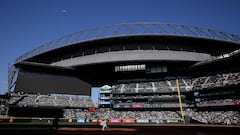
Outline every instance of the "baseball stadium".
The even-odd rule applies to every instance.
[[[8,77],[8,93],[0,96],[0,132],[14,134],[81,134],[86,135],[107,134],[125,134],[129,135],[138,134],[150,134],[155,135],[159,134],[210,135],[238,135],[240,130],[240,35],[195,26],[152,22],[142,22],[140,23],[126,23],[93,28],[70,34],[48,42],[20,56],[9,66]],[[100,88],[97,103],[92,100],[92,91],[95,87]],[[102,128],[100,122],[107,120],[107,129]]]

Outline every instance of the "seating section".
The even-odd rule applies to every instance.
[[[86,110],[78,109],[64,109],[63,117],[64,116],[66,118],[76,118],[87,119],[91,119],[92,117],[91,118],[91,113],[87,112],[89,111],[85,109]]]
[[[12,94],[8,102],[9,105],[24,107],[61,107],[66,108],[63,114],[64,118],[72,118],[89,119],[97,118],[120,119],[152,120],[181,120],[181,114],[179,110],[179,99],[177,91],[178,89],[176,80],[162,80],[160,81],[141,82],[131,83],[127,83],[117,84],[112,86],[112,94],[111,98],[112,108],[97,108],[96,109],[90,97],[67,96],[35,94]],[[229,73],[225,74],[219,74],[211,76],[206,76],[190,79],[183,78],[178,80],[179,87],[181,92],[182,106],[184,110],[184,115],[202,123],[211,124],[223,124],[240,125],[240,111],[228,111],[221,109],[223,111],[214,111],[209,109],[208,111],[197,111],[197,109],[189,109],[195,107],[209,107],[211,106],[218,107],[228,106],[235,107],[239,105],[240,101],[234,90],[211,91],[200,91],[205,89],[237,85],[240,83],[240,73]],[[194,106],[188,102],[186,102],[187,98],[193,100],[198,99]],[[186,92],[190,92],[194,90],[195,99],[188,98],[189,94]],[[1,105],[0,112],[5,112],[3,104]],[[89,108],[95,108],[93,111],[89,111]]]
[[[27,94],[13,94],[10,99],[9,102],[10,105],[16,105],[22,107],[48,107],[46,106],[53,107],[66,107],[85,108],[94,107],[94,105],[91,99],[91,98],[84,97],[68,96],[57,96],[45,95]]]
[[[219,74],[211,76],[206,76],[195,78],[194,78],[192,82],[192,86],[194,90],[200,90],[208,88],[220,87],[232,85],[236,85],[240,83],[240,72],[235,73]]]
[[[7,103],[7,99],[1,98],[0,99],[0,119],[2,117],[6,117],[7,116],[8,108]]]
[[[210,124],[227,124],[227,121],[229,121],[231,125],[240,125],[240,115],[238,111],[198,111],[194,111],[190,109],[188,109],[185,111],[185,115],[191,117],[193,119],[203,123]]]
[[[133,83],[119,84],[113,86],[113,93],[162,93],[177,92],[176,80],[166,80],[164,81],[146,82]],[[191,86],[191,80],[189,79],[179,79],[179,86],[181,91],[189,91],[192,89]]]
[[[83,118],[81,119],[89,118],[87,119],[95,118],[99,118],[118,119],[127,119],[131,118],[136,119],[159,119],[163,120],[174,119],[181,119],[180,115],[176,112],[172,111],[117,111],[109,109],[104,109],[102,108],[95,111],[95,112],[90,115],[88,114],[86,110],[68,109],[64,109],[64,116],[67,118]],[[74,112],[76,113],[73,113]]]
[[[201,101],[198,103],[197,104],[198,107],[202,107],[213,106],[223,106],[234,105],[238,102],[240,101],[240,100],[232,99],[218,99],[220,100],[215,100]]]
[[[145,119],[150,120],[154,119],[163,120],[180,120],[181,116],[179,111],[116,111],[109,109],[104,109],[102,108],[97,110],[93,113],[89,113],[87,110],[73,109],[64,109],[64,117],[67,118],[72,118],[91,119],[95,118],[120,119],[137,119],[135,120],[141,119]],[[184,111],[185,117],[187,116],[193,119],[202,123],[209,124],[227,124],[227,120],[232,125],[240,125],[240,116],[239,112],[235,111],[194,111],[191,109],[187,109]]]
[[[206,88],[221,87],[229,85],[236,85],[240,83],[240,72],[235,73],[219,74],[211,76],[202,76],[204,77],[193,78],[192,81],[189,79],[179,79],[178,83],[179,81],[180,90],[183,91],[199,90]],[[177,88],[175,80],[166,80],[164,81],[144,82],[135,83],[131,83],[119,84],[113,86],[113,93],[159,93],[176,92]]]

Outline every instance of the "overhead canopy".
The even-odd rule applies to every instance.
[[[207,74],[205,73],[212,74],[216,74],[220,72],[234,72],[239,71],[240,65],[240,51],[239,49],[227,54],[226,54],[219,56],[215,58],[204,61],[198,62],[190,67],[190,70],[193,72],[191,73],[200,74]]]

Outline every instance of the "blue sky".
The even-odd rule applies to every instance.
[[[90,28],[107,25],[132,22],[157,22],[168,23],[185,24],[199,26],[219,30],[236,34],[240,34],[240,0],[0,0],[0,80],[0,94],[6,92],[7,88],[7,71],[8,63],[12,63],[15,58],[32,49],[37,47],[42,44],[62,36]]]

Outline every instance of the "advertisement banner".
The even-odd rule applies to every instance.
[[[180,120],[169,119],[168,118],[167,123],[178,123],[179,121]]]
[[[109,119],[109,123],[121,123],[121,119]]]
[[[85,123],[85,119],[77,119],[77,123]]]
[[[91,119],[91,122],[96,123],[98,122],[99,124],[103,119],[102,118],[100,119]]]
[[[154,123],[159,124],[166,123],[166,121],[165,120],[153,119],[149,121],[151,122],[149,123]]]
[[[132,108],[143,108],[143,104],[132,104]]]
[[[122,119],[122,122],[125,123],[135,123],[135,119]]]
[[[91,122],[96,123],[97,123],[98,119],[91,119]]]
[[[149,120],[145,119],[139,119],[135,121],[138,123],[149,123]]]
[[[120,108],[131,108],[132,107],[131,104],[124,104],[120,105]]]

